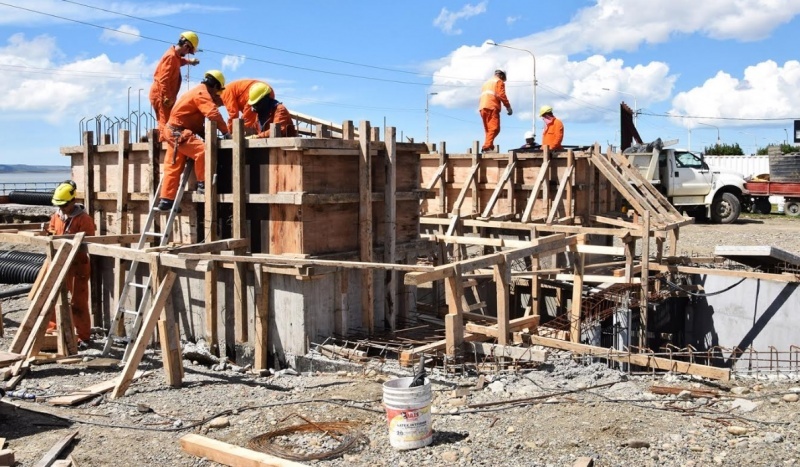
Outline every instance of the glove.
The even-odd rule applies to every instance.
[[[257,139],[259,138],[258,135],[257,135],[253,134],[255,135],[250,135],[245,138],[247,139]]]
[[[226,133],[221,136],[221,139],[228,140],[232,138],[232,135],[230,133]]]
[[[190,65],[194,66],[199,64],[200,63],[199,59],[195,58],[191,58],[193,59],[188,59],[187,62]]]
[[[508,107],[510,108],[507,108],[507,115],[510,116],[514,113],[513,112],[512,108]]]

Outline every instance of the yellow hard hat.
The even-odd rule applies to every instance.
[[[220,70],[208,70],[204,76],[205,78],[212,77],[218,82],[220,87],[219,92],[225,88],[225,78],[223,74]]]
[[[546,106],[542,106],[539,111],[539,115],[540,117],[548,113],[552,113],[553,112],[553,108],[551,106],[545,105]]]
[[[271,87],[265,83],[259,82],[252,85],[249,90],[249,94],[248,105],[252,106],[256,104],[260,101],[266,96],[272,93]]]
[[[193,52],[196,51],[199,44],[199,38],[197,34],[195,32],[191,31],[186,31],[182,33],[181,33],[180,37],[187,40],[189,42],[190,42],[193,48]]]
[[[66,181],[58,185],[55,190],[51,201],[54,206],[62,206],[75,199],[76,186],[75,182],[71,181]]]

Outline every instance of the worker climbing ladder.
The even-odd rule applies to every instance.
[[[143,316],[155,291],[150,292],[153,279],[150,264],[144,264],[140,261],[133,259],[126,274],[123,287],[117,302],[114,315],[103,350],[103,356],[107,355],[112,345],[115,340],[126,342],[126,348],[122,358],[123,363],[127,361],[142,324]],[[188,160],[182,174],[175,199],[169,211],[164,211],[157,208],[164,177],[162,177],[151,201],[149,213],[136,248],[141,250],[154,239],[159,239],[158,246],[163,247],[169,243],[172,232],[172,227],[180,207],[182,197],[190,175],[193,169],[193,161]],[[126,316],[133,316],[134,322],[130,339],[116,334],[121,322],[124,323]],[[167,220],[161,232],[153,231],[156,217],[164,212],[168,213]],[[130,294],[137,289],[142,291],[134,309],[126,309]],[[137,281],[137,273],[141,266],[144,270],[141,275],[141,281]]]

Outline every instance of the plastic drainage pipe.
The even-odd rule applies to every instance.
[[[26,205],[33,205],[52,206],[52,199],[54,191],[45,192],[39,191],[24,191],[14,190],[9,193],[9,201],[10,203]]]
[[[32,285],[24,285],[16,287],[16,288],[0,292],[0,299],[2,299],[22,294],[27,293],[32,289]]]

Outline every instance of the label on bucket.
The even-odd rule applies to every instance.
[[[390,441],[396,440],[400,442],[407,442],[420,441],[428,437],[432,436],[431,409],[430,404],[424,407],[413,409],[397,409],[386,406],[390,435]]]

